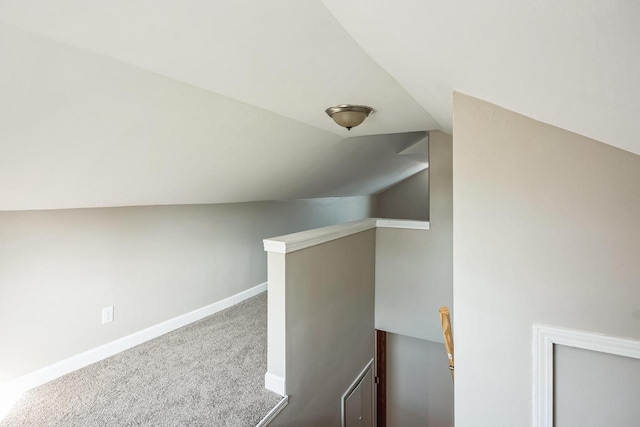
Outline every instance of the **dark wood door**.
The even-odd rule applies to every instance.
[[[386,332],[381,330],[376,330],[376,336],[375,343],[376,347],[375,368],[376,400],[377,404],[376,413],[377,427],[386,427],[386,344]]]

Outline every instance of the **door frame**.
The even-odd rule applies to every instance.
[[[386,376],[387,359],[386,354],[386,331],[375,329],[375,374],[374,378],[376,402],[376,427],[386,427],[387,409]]]

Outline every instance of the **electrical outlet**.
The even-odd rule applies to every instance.
[[[113,322],[114,318],[114,308],[113,306],[109,306],[102,309],[102,324],[107,324],[105,323]]]

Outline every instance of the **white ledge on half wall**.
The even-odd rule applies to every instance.
[[[397,219],[368,218],[362,220],[341,224],[319,228],[263,240],[265,252],[284,253],[289,253],[334,240],[374,228],[397,228],[419,230],[430,230],[430,223],[427,221],[405,220]]]

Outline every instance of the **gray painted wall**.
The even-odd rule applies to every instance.
[[[517,114],[457,92],[454,97],[454,281],[456,366],[455,409],[456,424],[462,427],[483,425],[526,426],[532,423],[532,324],[539,323],[640,340],[640,225],[640,156],[635,155]],[[570,419],[570,425],[581,425]]]
[[[640,394],[640,360],[636,359],[558,345],[554,345],[554,406],[554,427],[599,427],[603,426],[632,427],[640,426],[640,406],[637,401]]]
[[[375,230],[369,230],[305,249],[286,254],[286,384],[289,403],[273,422],[272,426],[310,426],[329,427],[341,425],[341,397],[374,355],[374,296]]]
[[[430,186],[430,230],[378,229],[376,240],[376,328],[408,336],[439,342],[443,341],[438,308],[444,305],[452,308],[453,296],[452,198],[452,139],[450,135],[440,132],[429,132]],[[406,197],[415,197],[420,195],[406,193]]]
[[[394,334],[387,334],[387,424],[391,426],[414,427],[453,427],[453,413],[454,409],[453,400],[453,383],[448,366],[448,359],[443,344]]]
[[[369,197],[323,199],[210,205],[195,205],[0,212],[0,325],[0,382],[4,382],[134,332],[225,298],[266,281],[266,255],[261,247],[263,238],[369,217],[373,206]],[[101,326],[101,309],[110,304],[115,306],[115,322]]]
[[[404,180],[392,187],[382,192],[377,194],[377,216],[382,218],[403,219],[407,219],[425,221],[429,220],[429,169],[426,169]]]

